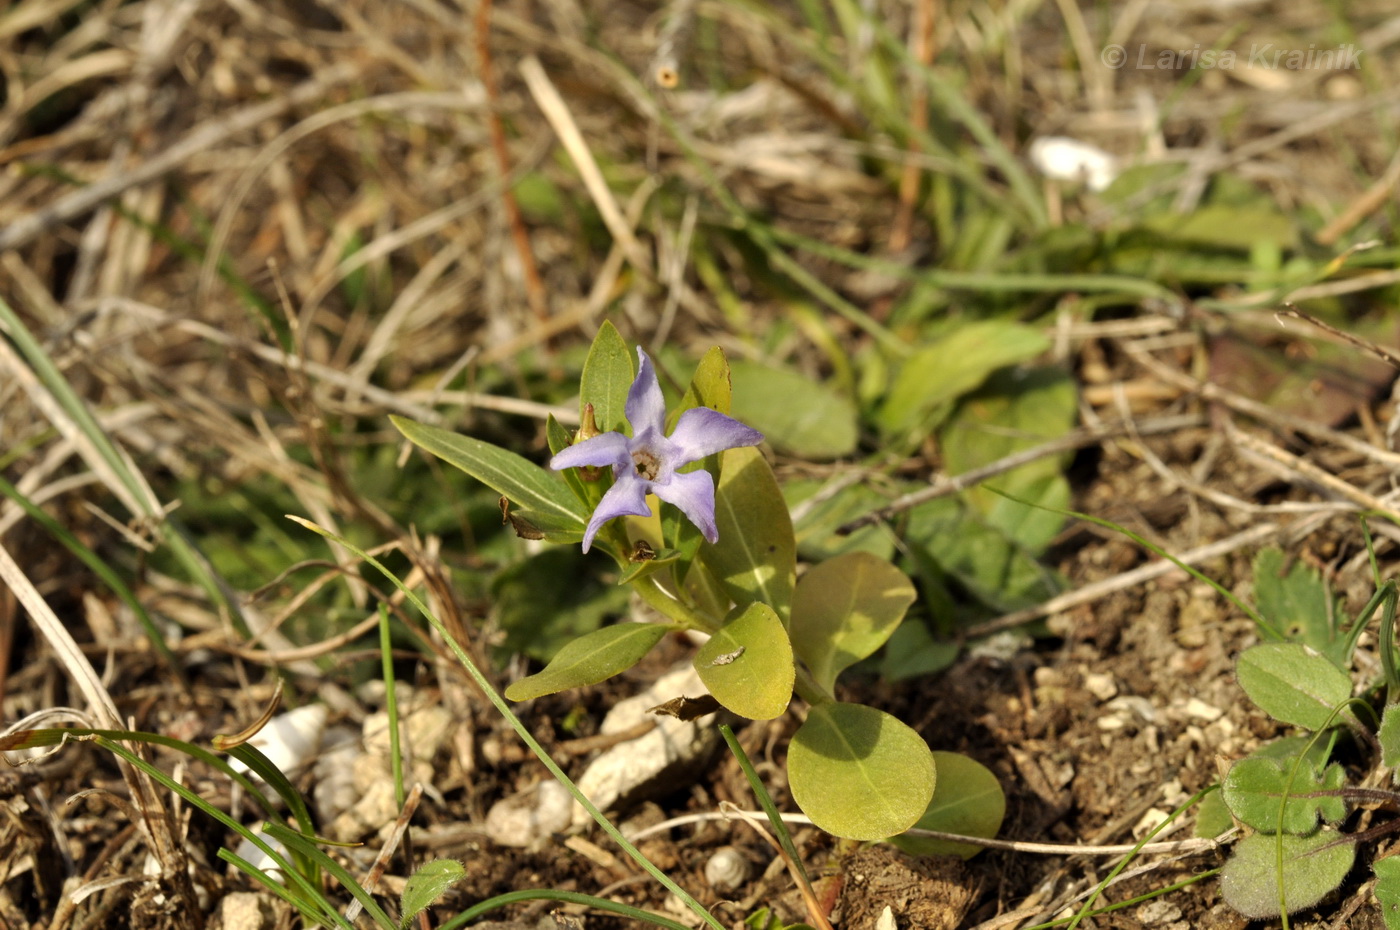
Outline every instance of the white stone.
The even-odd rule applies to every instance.
[[[1214,722],[1223,716],[1224,710],[1209,704],[1193,696],[1186,703],[1184,710],[1189,718],[1207,723]]]
[[[260,750],[277,769],[285,774],[292,774],[314,757],[320,747],[328,716],[328,709],[319,703],[298,708],[273,717],[247,744]],[[248,769],[239,760],[231,758],[229,762],[236,772],[247,773]]]
[[[662,777],[671,776],[679,784],[686,768],[708,757],[719,739],[716,728],[707,720],[686,722],[673,717],[652,715],[649,709],[679,696],[697,697],[708,692],[690,663],[686,662],[660,678],[645,692],[620,702],[609,712],[600,728],[603,734],[625,732],[645,720],[655,720],[656,727],[640,737],[614,745],[592,761],[576,784],[597,808],[604,811],[626,803],[650,788],[670,786],[657,784]],[[572,821],[576,825],[583,825],[592,819],[581,805],[575,804]]]
[[[1065,136],[1047,136],[1033,140],[1028,150],[1029,160],[1042,175],[1055,180],[1082,182],[1092,191],[1099,192],[1107,188],[1118,175],[1120,170],[1117,158],[1096,146]]]
[[[527,847],[567,829],[571,823],[574,800],[566,788],[558,782],[551,779],[541,782],[521,792],[496,802],[488,812],[485,822],[486,834],[500,846]]]
[[[1100,701],[1105,702],[1117,696],[1118,688],[1111,674],[1103,673],[1089,673],[1084,676],[1083,683],[1084,688]]]

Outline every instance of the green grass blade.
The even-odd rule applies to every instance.
[[[587,906],[634,920],[674,930],[692,930],[685,925],[665,917],[632,906],[586,894],[549,889],[536,889],[506,893],[480,902],[443,924],[439,930],[458,930],[469,922],[494,910],[514,904],[537,900],[550,900]]]
[[[41,526],[102,580],[117,597],[133,612],[153,646],[185,689],[189,690],[189,682],[175,655],[171,650],[159,628],[144,606],[116,572],[75,536],[19,491],[16,487],[0,476],[0,491],[23,509],[28,516]]]
[[[391,919],[375,899],[347,870],[318,847],[314,838],[305,835],[278,823],[268,823],[264,829],[267,834],[280,842],[290,850],[295,850],[316,863],[326,872],[334,877],[363,907],[366,913],[384,930],[398,930],[397,923]]]
[[[714,930],[726,930],[699,902],[649,860],[609,821],[555,762],[514,713],[508,704],[443,623],[412,590],[384,565],[348,540],[300,517],[288,514],[288,518],[323,537],[337,542],[378,571],[399,590],[439,634],[462,666],[495,707],[556,780],[563,784],[608,835],[642,868]]]

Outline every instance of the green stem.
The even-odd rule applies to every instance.
[[[718,630],[719,624],[703,616],[662,588],[655,575],[650,575],[633,582],[633,588],[646,603],[668,618],[691,629],[700,630],[712,634]]]

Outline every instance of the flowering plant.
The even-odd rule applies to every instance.
[[[718,347],[705,355],[683,397],[668,416],[653,361],[642,349],[633,356],[613,325],[605,322],[592,345],[580,379],[580,429],[575,437],[551,417],[548,423],[549,470],[481,440],[407,420],[394,421],[407,438],[500,492],[502,513],[521,537],[605,551],[617,563],[619,584],[628,584],[662,619],[605,626],[565,644],[543,670],[509,685],[506,697],[521,701],[601,681],[632,667],[670,631],[697,631],[710,636],[694,655],[695,670],[719,706],[752,720],[776,718],[798,697],[808,706],[788,749],[788,781],[794,799],[818,826],[843,837],[870,840],[896,836],[914,825],[951,830],[945,822],[920,818],[966,805],[958,792],[976,789],[982,835],[995,834],[1004,803],[992,777],[955,778],[935,795],[935,756],[915,730],[878,708],[836,700],[837,676],[883,646],[917,596],[911,580],[890,562],[864,551],[849,551],[809,567],[799,580],[793,523],[773,471],[757,448],[763,435],[729,416],[731,388],[728,362]],[[964,773],[977,763],[954,756],[954,770]]]

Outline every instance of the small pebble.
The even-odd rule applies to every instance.
[[[1118,688],[1111,674],[1103,673],[1089,673],[1084,676],[1083,684],[1084,688],[1100,701],[1105,702],[1117,696]]]

